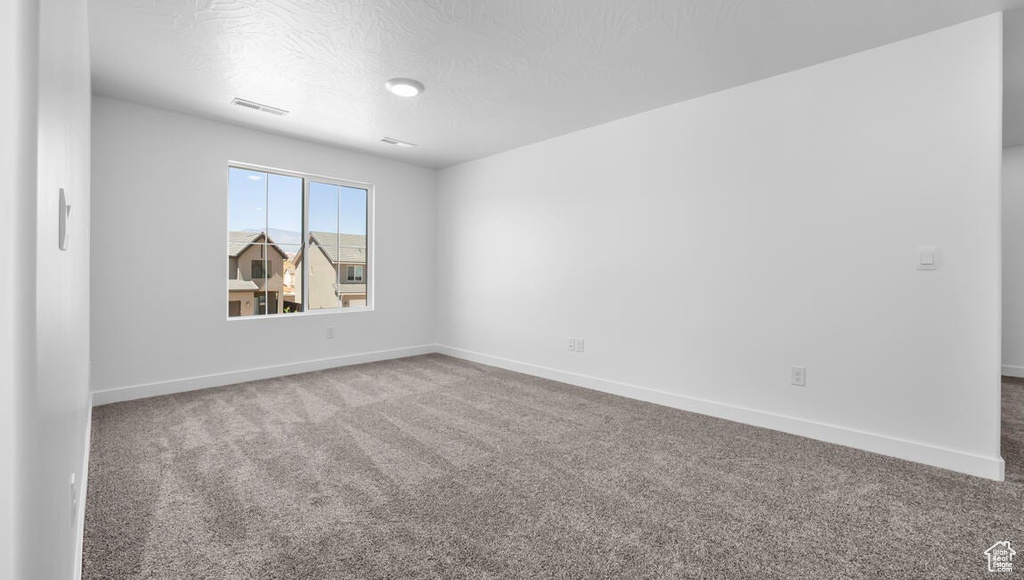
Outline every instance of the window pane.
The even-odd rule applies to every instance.
[[[266,225],[266,201],[267,173],[236,168],[229,168],[229,229],[228,252],[228,316],[253,316],[259,312],[261,286],[254,279],[254,274],[262,281],[264,266],[264,250],[262,246]]]
[[[267,214],[268,234],[272,242],[280,244],[302,244],[302,204],[303,194],[301,178],[273,174],[269,174],[267,190]]]
[[[264,263],[264,280],[254,280],[259,284],[266,295],[265,299],[266,307],[263,313],[268,314],[278,314],[284,312],[284,282],[285,264],[292,259],[285,247],[275,243],[267,243],[263,245]]]
[[[366,208],[367,191],[362,189],[341,186],[340,191],[340,232],[365,236],[366,232],[367,206]]]
[[[263,233],[266,227],[267,173],[235,168],[229,168],[229,231],[233,233]]]
[[[339,186],[315,182],[310,182],[309,217],[310,224],[309,228],[310,232],[324,232],[333,233],[338,231],[338,214]]]
[[[367,256],[367,191],[363,189],[343,186],[339,188],[340,201],[339,216],[339,260],[346,265],[345,274],[339,287],[339,299],[343,307],[365,306],[367,302],[367,274],[366,270]]]
[[[329,256],[330,249],[312,241],[308,247],[309,263],[309,286],[308,290],[309,310],[315,310],[339,307],[337,291],[337,275]]]
[[[254,293],[255,299],[254,315],[267,315],[268,304],[267,297],[268,289],[272,286],[271,281],[273,274],[274,266],[268,245],[264,241],[266,237],[260,236],[260,244],[254,244],[250,250],[255,254],[251,260],[250,279],[258,288]]]
[[[276,244],[284,253],[288,257],[281,262],[281,282],[280,313],[303,312],[301,282],[299,274],[301,267],[296,265],[301,258],[301,253],[302,246],[298,244]]]
[[[267,258],[266,244],[262,243],[264,238],[262,234],[249,234],[247,242],[229,242],[228,251],[229,256],[228,289],[228,316],[252,316],[262,313],[261,304],[265,306],[266,290],[266,280],[264,276],[273,266]]]
[[[338,228],[339,186],[320,183],[310,182],[309,217],[310,228],[309,251],[309,310],[340,307],[338,292],[339,273],[338,250]]]

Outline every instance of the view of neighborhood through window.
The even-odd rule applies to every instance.
[[[240,317],[366,306],[369,268],[367,262],[367,189],[293,175],[286,175],[240,167],[229,167],[228,285],[228,316]],[[308,207],[303,201],[308,189]]]

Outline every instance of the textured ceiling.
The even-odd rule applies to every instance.
[[[850,54],[1021,4],[1024,0],[204,0],[90,0],[94,88],[97,93],[344,146],[428,166],[441,167],[525,145],[596,124]],[[413,100],[388,94],[382,84],[391,77],[412,77],[426,84],[427,91]],[[235,95],[292,111],[283,118],[229,105]],[[378,142],[383,135],[421,145],[407,150]]]

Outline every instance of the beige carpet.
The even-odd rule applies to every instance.
[[[1008,481],[998,483],[798,437],[616,397],[437,355],[428,355],[105,406],[94,409],[84,552],[84,578],[798,578],[882,577],[941,578],[987,577],[984,550],[998,540],[1010,540],[1018,551],[1015,574],[1024,575],[1024,385],[1004,384],[1004,450]]]

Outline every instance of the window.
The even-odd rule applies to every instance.
[[[233,318],[347,309],[366,309],[372,307],[369,289],[369,230],[372,198],[370,186],[290,172],[232,164],[228,168],[228,317]]]

